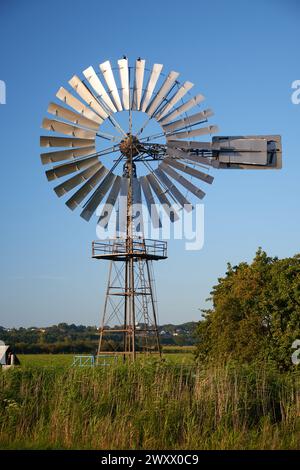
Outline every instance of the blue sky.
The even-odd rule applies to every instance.
[[[221,135],[258,134],[282,134],[284,168],[280,171],[214,171],[215,180],[205,199],[205,244],[200,252],[186,252],[183,241],[170,241],[168,260],[155,264],[160,323],[198,320],[211,288],[225,271],[227,261],[234,263],[252,258],[258,246],[262,246],[270,255],[284,257],[299,252],[300,222],[299,218],[300,174],[299,139],[300,106],[291,103],[291,83],[300,77],[298,44],[300,7],[297,1],[262,0],[242,1],[191,1],[111,2],[70,0],[45,2],[30,0],[0,0],[0,79],[5,81],[7,89],[7,104],[0,107],[1,179],[1,233],[0,326],[48,325],[60,322],[98,324],[102,306],[108,267],[106,263],[96,262],[90,258],[91,241],[95,238],[95,224],[86,222],[66,208],[53,192],[44,175],[39,156],[40,125],[48,104],[53,98],[58,87],[65,84],[72,75],[108,59],[115,61],[125,53],[132,62],[141,55],[149,63],[163,63],[166,70],[179,70],[182,79],[195,83],[194,91],[205,94],[207,106],[213,107]]]

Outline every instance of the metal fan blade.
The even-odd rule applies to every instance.
[[[189,191],[193,193],[194,195],[200,199],[204,199],[205,193],[201,189],[197,187],[192,183],[184,177],[175,171],[174,169],[162,162],[159,167],[162,170],[184,187]]]
[[[206,174],[202,172],[197,169],[192,168],[185,164],[181,163],[174,159],[170,158],[166,158],[162,161],[170,166],[172,166],[177,169],[181,171],[197,178],[205,182],[210,184],[213,182],[214,178],[210,175]]]
[[[172,148],[168,148],[167,150],[167,154],[174,158],[176,158],[182,160],[188,160],[196,163],[200,163],[206,165],[210,165],[210,163],[208,159],[202,156],[198,155],[192,155],[188,152],[186,152],[182,150]]]
[[[100,116],[103,120],[107,118],[109,114],[103,107],[96,98],[91,92],[87,86],[82,82],[78,76],[74,75],[69,81],[70,86],[74,89],[81,98]]]
[[[121,183],[122,178],[120,176],[116,176],[116,178],[110,191],[100,216],[98,220],[98,224],[103,227],[106,227],[111,216],[112,211],[114,207],[120,191]]]
[[[129,110],[130,95],[129,80],[129,79],[128,59],[124,58],[119,60],[118,61],[119,72],[122,91],[122,96],[123,106],[125,110]]]
[[[84,147],[68,150],[52,152],[43,153],[40,155],[41,157],[42,164],[47,164],[53,162],[57,162],[74,158],[78,158],[78,157],[91,155],[96,153],[96,149],[94,145],[89,147]]]
[[[147,84],[146,89],[144,93],[141,108],[141,112],[145,112],[148,105],[150,101],[155,87],[158,80],[163,67],[163,65],[161,64],[154,64],[152,68],[152,71]]]
[[[127,204],[128,196],[129,178],[125,177],[122,177],[121,182],[120,192],[118,200],[118,208],[116,226],[116,231],[118,234],[118,236],[126,236],[127,232]]]
[[[142,201],[141,186],[138,178],[134,177],[132,179],[133,201],[133,219],[134,229],[135,233],[144,233],[143,226],[143,220]]]
[[[114,77],[110,62],[108,61],[107,61],[99,65],[101,71],[108,87],[109,92],[111,95],[118,111],[122,111],[122,106],[116,83]]]
[[[162,126],[165,132],[169,132],[173,131],[177,129],[184,128],[207,120],[210,116],[214,115],[214,113],[211,109],[207,109],[203,111],[187,117]]]
[[[93,121],[99,125],[104,121],[101,117],[75,97],[63,87],[61,87],[58,91],[56,95],[56,97],[83,116]]]
[[[90,120],[82,115],[74,112],[54,103],[50,103],[47,109],[48,113],[55,115],[57,117],[64,119],[73,123],[79,126],[85,127],[91,130],[96,130],[99,128],[99,124],[91,120]]]
[[[140,110],[140,107],[142,95],[143,84],[145,65],[145,60],[139,59],[136,60],[135,69],[135,77],[133,93],[132,109],[135,110]]]
[[[183,98],[183,96],[195,85],[187,80],[178,90],[165,106],[164,108],[157,113],[155,117],[158,121],[164,117],[174,106],[179,100]]]
[[[167,187],[169,191],[181,206],[186,208],[188,211],[192,210],[192,206],[191,204],[185,197],[177,188],[175,185],[159,167],[154,171],[154,172],[157,177],[162,183],[163,185]]]
[[[152,188],[163,208],[170,219],[173,222],[179,219],[179,217],[175,210],[173,209],[172,205],[166,196],[165,192],[161,187],[154,175],[150,172],[146,177]]]
[[[169,114],[164,117],[160,120],[159,121],[161,125],[164,125],[169,122],[175,119],[187,111],[203,101],[205,99],[203,95],[199,94],[194,97],[185,103],[175,109]]]
[[[204,150],[211,151],[212,147],[212,143],[210,142],[204,142],[188,141],[168,140],[167,146],[168,150],[170,148],[174,148],[191,150],[195,150],[199,149]]]
[[[50,170],[45,171],[46,175],[46,176],[49,181],[56,179],[74,172],[79,170],[87,168],[98,162],[98,157],[94,156],[96,157],[91,157],[73,162],[68,163],[61,165],[59,165]]]
[[[120,193],[120,197],[124,199],[125,203],[125,205],[123,205],[124,211],[126,215],[127,202],[129,183],[129,178],[125,177],[122,177]]]
[[[211,157],[207,158],[200,155],[193,155],[189,153],[185,153],[185,157],[183,157],[186,161],[187,159],[189,163],[190,162],[197,164],[215,167],[214,162],[215,161],[212,161]]]
[[[149,183],[146,177],[147,176],[144,176],[139,178],[140,183],[145,197],[148,210],[151,220],[152,224],[154,228],[161,228],[162,226],[156,206],[155,201],[153,197]]]
[[[80,215],[83,218],[88,221],[89,221],[91,217],[96,210],[98,206],[110,188],[113,184],[116,177],[113,173],[109,172],[102,181],[98,187],[94,192],[87,202],[85,203],[84,208]]]
[[[72,210],[74,210],[85,198],[105,176],[108,172],[108,171],[103,165],[99,170],[84,183],[66,202],[66,205]]]
[[[132,178],[133,194],[133,204],[137,204],[138,205],[142,203],[141,188],[138,178],[134,177]]]
[[[168,74],[168,75],[163,84],[153,99],[148,106],[146,110],[146,113],[151,117],[152,117],[156,110],[166,97],[179,75],[179,73],[172,71]]]
[[[211,134],[219,132],[219,130],[217,126],[213,125],[210,126],[196,129],[192,130],[187,130],[182,132],[172,133],[167,135],[167,140],[171,137],[178,139],[189,138],[201,135],[204,135]]]
[[[96,173],[96,171],[100,169],[102,167],[102,163],[101,162],[97,162],[97,163],[88,168],[84,170],[78,174],[68,179],[54,188],[54,190],[59,198],[80,184],[84,182]]]
[[[93,145],[95,140],[93,139],[81,139],[62,137],[57,137],[41,136],[40,139],[40,146],[43,147],[67,147],[71,148],[76,147],[85,147]]]
[[[71,136],[87,139],[95,139],[96,135],[96,132],[83,129],[63,122],[51,119],[45,118],[44,118],[42,123],[42,127],[47,130],[67,135],[73,135]]]
[[[83,71],[83,74],[89,83],[96,93],[99,98],[100,98],[107,108],[108,111],[113,113],[117,111],[117,110],[109,96],[100,80],[92,66],[89,67]]]

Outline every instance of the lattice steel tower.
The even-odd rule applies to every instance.
[[[137,352],[157,353],[161,356],[161,351],[158,327],[154,280],[152,261],[167,259],[167,243],[159,240],[152,240],[141,237],[135,237],[134,222],[134,181],[136,181],[136,173],[133,158],[139,154],[137,147],[139,143],[137,139],[132,136],[130,127],[130,131],[120,145],[120,150],[126,159],[123,175],[127,188],[126,203],[126,238],[117,238],[103,242],[94,241],[92,245],[92,258],[110,260],[109,274],[103,314],[101,320],[98,356],[104,353],[123,354],[124,358],[128,355],[135,359]],[[120,337],[118,342],[105,341],[106,338],[112,338],[112,336]]]

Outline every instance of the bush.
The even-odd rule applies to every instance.
[[[287,370],[295,368],[291,360],[292,351],[291,347],[294,340],[300,338],[300,255],[280,260],[268,257],[266,253],[259,249],[252,263],[248,264],[244,262],[232,267],[229,263],[227,272],[224,278],[220,278],[217,285],[213,287],[212,296],[213,308],[205,311],[203,320],[199,322],[197,332],[198,342],[196,355],[199,361],[222,360],[230,358],[242,363],[250,363],[259,361],[270,360],[275,363],[280,370]]]

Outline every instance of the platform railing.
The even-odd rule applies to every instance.
[[[167,242],[159,240],[147,239],[134,239],[132,242],[132,252],[138,255],[145,254],[150,256],[161,257],[167,257]],[[127,247],[126,240],[117,238],[103,241],[92,241],[92,257],[96,257],[100,255],[123,255],[127,253]]]

